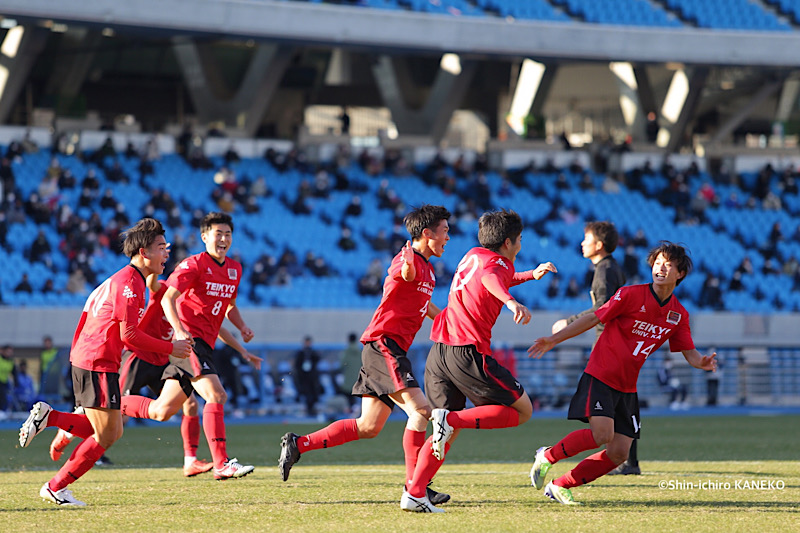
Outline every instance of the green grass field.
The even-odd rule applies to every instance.
[[[437,489],[452,494],[452,501],[443,506],[447,512],[439,515],[422,515],[402,512],[399,507],[403,475],[401,440],[403,423],[390,423],[377,439],[309,453],[293,468],[289,482],[281,482],[276,466],[280,436],[289,429],[303,434],[320,426],[229,425],[228,452],[257,467],[254,473],[241,480],[216,482],[209,473],[189,480],[181,475],[182,449],[177,425],[131,426],[109,453],[114,467],[96,467],[71,487],[77,497],[90,505],[82,509],[63,509],[39,499],[38,490],[57,470],[46,454],[54,430],[41,433],[28,449],[19,449],[14,430],[0,431],[3,462],[0,474],[0,522],[2,531],[114,532],[163,531],[433,531],[440,532],[549,531],[800,531],[800,420],[795,416],[774,417],[646,418],[639,454],[644,475],[606,477],[572,491],[581,506],[566,507],[550,501],[529,485],[528,473],[533,452],[539,445],[552,444],[567,432],[584,426],[577,422],[536,418],[519,428],[489,431],[463,431],[434,482]],[[556,477],[575,464],[565,461],[555,466]],[[200,457],[210,458],[202,437]],[[753,488],[754,482],[773,488]]]

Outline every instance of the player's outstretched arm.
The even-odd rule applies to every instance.
[[[235,350],[252,366],[257,369],[260,369],[263,359],[251,353],[241,345],[231,331],[224,327],[221,327],[218,337],[220,340]]]
[[[716,352],[715,352],[708,356],[704,356],[696,349],[683,351],[682,353],[689,364],[696,368],[708,371],[716,371],[717,367]]]
[[[541,263],[537,268],[533,270],[533,277],[535,280],[539,280],[543,277],[549,272],[556,273],[558,272],[554,264],[550,262]]]
[[[254,338],[254,332],[245,323],[241,315],[234,299],[230,301],[226,314],[226,318],[239,330],[245,343],[249,342]]]
[[[416,271],[414,263],[414,250],[411,241],[407,241],[401,252],[404,263],[401,270],[401,275],[406,282],[414,281],[416,275]]]
[[[538,359],[545,353],[561,342],[578,335],[596,326],[600,321],[594,313],[590,313],[581,317],[554,334],[548,337],[538,338],[528,350],[529,357]]]

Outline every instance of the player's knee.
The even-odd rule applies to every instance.
[[[358,434],[360,439],[370,439],[374,438],[379,435],[381,431],[383,426],[373,421],[358,420],[357,422]]]
[[[228,396],[224,389],[216,390],[206,398],[207,403],[213,403],[226,404]]]
[[[151,419],[162,422],[170,419],[178,410],[170,405],[160,405],[153,409],[150,410]]]
[[[628,455],[627,451],[611,449],[607,449],[606,452],[608,457],[613,463],[617,465],[621,464],[627,460]]]
[[[431,408],[426,406],[427,407],[421,407],[409,413],[409,419],[407,424],[407,428],[413,431],[424,432],[426,428],[431,415]]]
[[[596,444],[599,446],[609,443],[613,438],[614,434],[613,430],[610,431],[603,428],[598,429],[592,429],[592,435],[594,439]]]

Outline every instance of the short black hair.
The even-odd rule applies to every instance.
[[[676,281],[676,285],[679,285],[684,278],[691,272],[693,265],[692,260],[688,253],[688,249],[682,245],[662,240],[656,247],[649,252],[647,259],[647,263],[652,267],[659,254],[663,254],[666,259],[675,265],[679,272],[683,272],[684,276]]]
[[[161,223],[157,219],[147,217],[140,220],[133,226],[123,232],[123,252],[127,257],[132,258],[139,254],[139,250],[151,246],[159,236],[165,235],[165,231]]]
[[[447,220],[451,217],[451,213],[444,207],[434,205],[424,204],[419,207],[411,210],[404,218],[404,224],[413,241],[421,237],[424,229],[429,229],[434,230],[439,223],[443,220]]]
[[[515,211],[502,209],[503,210],[486,212],[480,217],[479,222],[478,240],[482,246],[497,253],[506,240],[516,241],[523,229],[523,224],[521,218]]]
[[[213,225],[222,224],[227,224],[233,232],[234,228],[232,217],[229,214],[221,212],[211,212],[204,216],[200,223],[200,227],[201,233],[206,233]]]
[[[619,239],[619,234],[614,224],[608,221],[594,221],[592,222],[588,222],[585,226],[585,233],[592,233],[596,241],[602,242],[605,250],[609,253],[613,253],[618,245]]]

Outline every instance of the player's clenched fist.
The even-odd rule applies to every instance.
[[[173,348],[171,355],[177,358],[187,358],[191,354],[192,346],[192,340],[176,340],[172,342]]]

